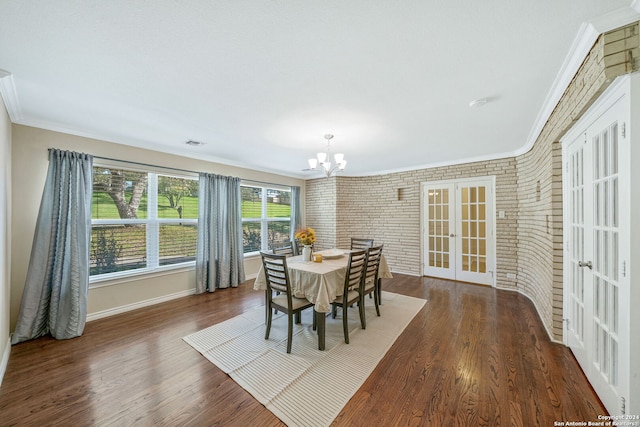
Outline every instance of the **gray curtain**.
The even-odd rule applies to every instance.
[[[227,177],[213,174],[199,173],[199,205],[198,228],[196,259],[196,292],[201,293],[205,291],[213,292],[217,288],[237,287],[241,283],[245,281],[243,245],[240,179],[235,177]]]
[[[300,186],[291,186],[291,232],[290,239],[293,243],[295,240],[294,236],[297,229],[301,228],[303,223],[302,220],[301,210],[300,191]]]
[[[38,216],[30,259],[16,329],[12,337],[13,344],[42,336],[50,333],[55,339],[65,339],[81,336],[85,326],[89,277],[89,251],[91,231],[92,173],[93,157],[87,154],[51,149],[49,153],[49,166]]]

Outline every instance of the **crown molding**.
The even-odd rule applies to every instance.
[[[19,122],[22,118],[22,114],[18,99],[17,93],[14,81],[13,76],[10,72],[0,69],[0,95],[3,100],[10,118],[13,123]]]
[[[530,132],[526,145],[512,153],[517,156],[528,152],[533,146],[558,103],[581,65],[596,41],[601,34],[624,26],[636,21],[640,20],[640,0],[633,0],[630,6],[613,11],[582,24],[562,65],[556,77]]]

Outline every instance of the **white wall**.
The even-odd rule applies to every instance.
[[[10,342],[10,286],[11,264],[11,232],[10,228],[11,214],[11,123],[4,104],[0,96],[0,384],[1,384],[8,360],[11,347]]]
[[[12,209],[13,219],[11,229],[12,236],[22,236],[11,241],[11,329],[15,327],[24,286],[39,206],[48,167],[48,149],[53,148],[83,152],[92,155],[196,171],[235,176],[246,179],[290,186],[299,186],[304,190],[303,180],[229,166],[147,150],[130,147],[118,144],[20,125],[13,125],[12,134],[13,192]],[[104,283],[90,289],[88,297],[88,315],[90,319],[192,293],[195,288],[195,270],[191,268],[167,273],[151,275]],[[245,271],[249,279],[257,273],[260,263],[259,257],[245,260]],[[185,146],[185,151],[198,149]]]

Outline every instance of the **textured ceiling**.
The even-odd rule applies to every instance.
[[[555,82],[585,22],[601,22],[604,27],[619,24],[619,16],[634,16],[630,0],[599,0],[375,1],[351,0],[295,1],[291,0],[199,1],[152,0],[20,1],[0,0],[0,69],[11,72],[20,114],[14,122],[130,145],[298,177],[316,177],[313,172],[302,172],[310,156],[326,147],[323,134],[333,133],[332,152],[343,152],[348,162],[344,175],[364,175],[521,153],[533,140]],[[469,108],[470,100],[489,99],[483,107]],[[184,145],[190,139],[207,143],[197,148]]]

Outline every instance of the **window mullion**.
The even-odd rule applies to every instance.
[[[262,194],[261,201],[262,201],[261,206],[261,244],[262,250],[269,250],[268,246],[269,242],[268,235],[267,211],[267,189],[263,187],[261,190]]]
[[[157,267],[159,264],[159,236],[158,213],[158,195],[157,174],[153,173],[148,173],[147,210],[147,215],[148,219],[146,236],[147,250],[147,267]]]

